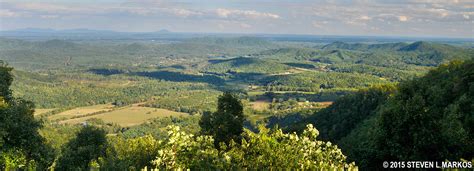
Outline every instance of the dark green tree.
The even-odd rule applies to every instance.
[[[26,161],[25,166],[31,168],[35,168],[39,170],[43,170],[50,166],[54,159],[54,152],[51,146],[46,144],[44,138],[40,135],[38,131],[42,126],[42,122],[35,119],[33,115],[34,111],[34,104],[31,102],[12,97],[11,92],[9,88],[13,80],[11,73],[12,69],[2,62],[0,60],[0,139],[0,146],[1,144],[0,152],[1,154],[13,152],[25,157]],[[0,163],[0,167],[19,167],[17,166],[5,166],[4,163]]]
[[[448,65],[443,65],[436,69],[430,72],[424,77],[401,83],[398,92],[386,104],[381,107],[380,116],[377,121],[379,132],[376,138],[376,150],[378,151],[380,161],[384,160],[388,161],[393,160],[427,160],[436,161],[449,160],[453,161],[461,158],[470,159],[474,156],[474,60],[464,62],[454,61]]]
[[[106,132],[102,129],[91,126],[84,126],[77,134],[75,138],[68,142],[64,147],[62,156],[59,157],[55,170],[90,170],[90,162],[95,160],[97,162],[98,158],[104,156],[106,152],[107,145]]]
[[[385,103],[390,94],[395,91],[395,86],[391,85],[378,85],[367,89],[361,89],[356,93],[347,95],[338,99],[330,106],[317,112],[312,117],[308,118],[320,132],[321,138],[329,141],[336,142],[347,135],[357,126],[365,120],[374,116],[379,105]]]
[[[333,104],[326,108],[322,109],[307,117],[303,115],[291,115],[285,116],[282,120],[277,122],[281,126],[285,128],[289,132],[302,132],[304,126],[310,123],[314,125],[319,131],[321,139],[336,143],[347,156],[349,161],[355,161],[358,166],[365,169],[373,161],[376,153],[374,150],[373,139],[375,126],[374,122],[376,117],[379,106],[385,103],[390,96],[396,91],[395,85],[375,85],[367,89],[362,89],[355,93],[346,95],[336,100]],[[295,123],[293,120],[302,120]]]
[[[241,136],[242,131],[243,133],[243,125],[245,118],[243,111],[243,106],[240,100],[233,94],[229,92],[225,92],[223,95],[219,96],[218,101],[217,111],[212,113],[204,113],[199,123],[201,130],[202,134],[208,135],[212,135],[214,137],[216,147],[220,142],[229,143],[232,139],[236,142],[240,142]]]
[[[12,83],[13,79],[11,72],[13,68],[9,67],[8,66],[7,64],[2,61],[0,61],[0,95],[3,99],[4,100],[8,102],[8,101],[12,100],[12,97],[10,87]]]

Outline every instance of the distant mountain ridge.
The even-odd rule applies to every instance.
[[[402,66],[407,64],[411,64],[425,66],[436,66],[442,63],[454,60],[464,60],[474,58],[474,49],[467,47],[457,46],[439,43],[420,41],[409,43],[404,42],[372,44],[362,43],[349,43],[337,41],[323,46],[316,46],[312,48],[288,48],[274,49],[262,52],[260,55],[267,56],[280,60],[302,60],[332,64],[339,63],[347,63],[364,64],[380,66],[393,66],[395,65]]]
[[[401,42],[397,43],[392,43],[374,44],[354,43],[353,44],[349,43],[341,42],[337,41],[339,42],[334,42],[330,44],[323,46],[322,49],[327,49],[325,50],[333,49],[337,49],[356,50],[398,50],[410,44]]]
[[[226,38],[209,37],[205,37],[193,38],[188,40],[185,42],[192,43],[199,43],[216,45],[225,46],[236,46],[234,45],[243,46],[269,46],[273,44],[271,42],[261,38],[242,36],[244,37]]]
[[[435,51],[452,50],[459,48],[451,45],[437,43],[433,43],[424,41],[419,41],[411,43],[406,43],[402,42],[396,43],[369,44],[359,43],[352,43],[354,44],[342,42],[337,41],[327,45],[326,45],[321,48],[326,50],[333,49],[337,49],[356,50],[360,50],[364,51],[369,50],[390,50],[394,51],[417,52],[424,52]]]

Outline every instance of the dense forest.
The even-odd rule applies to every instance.
[[[266,38],[229,36],[225,37],[205,36],[158,41],[132,40],[103,40],[99,41],[63,39],[35,40],[0,38],[0,146],[0,169],[5,170],[110,170],[187,169],[210,170],[245,169],[374,170],[381,169],[383,161],[474,161],[474,48],[437,42],[418,41],[404,42],[363,42],[351,43],[336,41],[331,43],[279,41]]]
[[[370,168],[374,169],[382,166],[373,166],[373,162],[380,162],[388,160],[430,160],[437,161],[448,160],[471,159],[474,154],[473,120],[474,66],[474,60],[463,62],[456,61],[449,64],[444,64],[422,77],[404,81],[397,86],[378,86],[367,89],[361,90],[354,94],[348,95],[336,100],[332,105],[309,116],[287,116],[274,120],[272,124],[280,124],[288,131],[302,132],[304,124],[313,123],[320,132],[320,137],[324,140],[335,142],[348,156],[349,161],[355,161],[360,168]]]
[[[17,78],[13,85],[14,92],[17,96],[33,101],[40,108],[53,108],[107,103],[117,101],[130,103],[149,100],[154,97],[162,98],[163,93],[172,93],[172,91],[195,90],[207,94],[206,90],[215,90],[219,91],[233,89],[237,91],[244,90],[253,94],[270,91],[305,92],[316,94],[310,98],[316,101],[331,101],[343,94],[374,85],[395,82],[422,75],[434,66],[455,59],[463,60],[472,58],[473,49],[443,44],[423,42],[374,44],[350,44],[337,42],[323,46],[307,44],[305,48],[288,43],[288,44],[247,37],[236,38],[196,38],[176,43],[163,44],[155,43],[114,43],[76,42],[61,40],[54,40],[34,42],[10,39],[0,39],[0,56],[12,66],[18,69],[13,73]],[[227,52],[226,48],[233,48],[234,53],[223,53],[219,50]],[[175,110],[179,107],[167,105],[171,109]],[[187,47],[191,45],[207,47]],[[202,109],[211,109],[208,107],[198,107]],[[319,99],[317,97],[332,97]],[[34,85],[35,89],[29,87]]]

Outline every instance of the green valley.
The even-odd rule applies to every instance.
[[[387,159],[400,160],[455,160],[472,158],[472,99],[472,90],[474,49],[454,44],[422,41],[366,43],[347,43],[340,41],[326,43],[279,41],[260,37],[205,36],[162,41],[130,40],[115,41],[69,40],[24,40],[8,38],[0,38],[0,59],[4,62],[2,69],[15,68],[3,73],[5,78],[12,74],[11,86],[5,80],[4,106],[1,110],[5,113],[28,111],[29,122],[36,123],[38,132],[27,133],[37,137],[40,144],[17,147],[9,139],[2,143],[11,151],[2,151],[2,162],[14,158],[23,159],[1,167],[13,168],[24,167],[70,169],[77,157],[91,154],[80,154],[80,145],[93,146],[98,153],[91,156],[79,167],[91,169],[98,167],[112,170],[153,168],[170,169],[183,168],[202,169],[291,168],[314,169],[379,169],[382,161]],[[423,131],[438,130],[440,135],[431,137],[414,133],[414,129]],[[397,154],[397,148],[409,148],[410,144],[421,148]],[[436,146],[445,150],[432,155],[425,152]],[[432,141],[430,145],[413,143],[419,139]],[[316,150],[310,153],[297,153],[298,149]],[[19,99],[31,102],[31,106],[20,104]],[[38,146],[47,147],[44,151],[34,151]],[[14,119],[6,117],[4,121],[14,123]],[[217,129],[226,130],[226,134],[213,131]],[[264,154],[267,158],[261,159],[258,154]],[[225,116],[230,113],[239,115],[235,116]],[[410,136],[406,141],[402,136]],[[308,161],[296,165],[300,161]]]

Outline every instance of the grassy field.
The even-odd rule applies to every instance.
[[[256,102],[252,102],[250,103],[253,109],[259,111],[268,110],[270,106],[270,103],[272,102],[262,101],[254,101]]]
[[[317,102],[317,104],[319,104],[321,108],[325,108],[329,106],[333,103],[332,101],[328,101],[326,102]]]
[[[92,118],[102,119],[105,123],[114,123],[118,124],[122,126],[131,126],[135,125],[140,124],[146,121],[146,120],[158,117],[177,116],[185,116],[189,114],[178,112],[172,111],[164,109],[160,109],[147,107],[132,106],[124,108],[103,113],[96,115],[78,118],[66,120],[59,122],[62,123],[75,124],[80,123]]]
[[[65,119],[69,119],[73,117],[79,117],[85,115],[94,113],[98,112],[102,112],[111,111],[115,106],[111,104],[100,104],[102,105],[97,105],[82,107],[76,108],[69,110],[53,115],[49,116],[48,119],[50,120]]]
[[[35,109],[34,115],[39,115],[47,113],[48,112],[50,112],[56,109],[54,108],[50,109]]]

